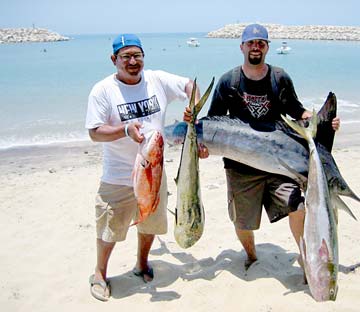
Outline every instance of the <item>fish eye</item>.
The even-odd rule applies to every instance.
[[[337,287],[335,288],[331,288],[329,291],[329,295],[330,299],[335,300],[337,293]]]
[[[144,159],[143,159],[140,164],[141,164],[142,167],[146,169],[147,168],[150,166],[150,162],[148,160]]]

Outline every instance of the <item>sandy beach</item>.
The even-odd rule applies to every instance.
[[[94,198],[101,174],[101,154],[100,145],[89,142],[24,149],[1,151],[0,173],[1,177],[0,195],[1,201],[0,217],[2,247],[0,253],[1,278],[0,283],[0,304],[2,311],[122,311],[155,311],[159,312],[184,311],[289,311],[359,311],[360,299],[360,263],[359,224],[343,212],[339,212],[339,244],[340,262],[338,280],[339,290],[336,302],[318,303],[312,298],[307,285],[303,285],[302,272],[297,263],[298,251],[289,230],[287,218],[274,224],[268,222],[267,217],[263,215],[261,229],[256,232],[256,241],[259,260],[248,271],[244,270],[245,253],[236,238],[232,224],[228,219],[226,203],[226,183],[221,158],[212,156],[200,162],[202,197],[206,213],[205,230],[203,236],[192,248],[184,250],[177,245],[173,236],[174,217],[168,213],[169,229],[168,234],[157,237],[150,255],[150,262],[154,268],[155,278],[151,283],[145,284],[131,272],[136,260],[136,229],[131,227],[126,241],[117,244],[110,260],[108,273],[112,287],[112,299],[104,304],[90,296],[88,280],[94,269],[96,252],[95,243]],[[360,195],[360,137],[355,130],[344,126],[337,135],[333,155],[344,178],[356,193]],[[180,149],[167,147],[165,160],[169,187],[169,209],[174,210],[176,199],[176,187],[174,181],[179,163]],[[356,216],[360,219],[360,203],[344,198]]]

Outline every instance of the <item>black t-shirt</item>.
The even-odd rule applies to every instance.
[[[287,114],[296,119],[300,119],[302,114],[305,110],[300,102],[299,102],[290,78],[285,72],[278,85],[278,94],[275,94],[271,82],[272,68],[269,64],[269,69],[267,74],[263,79],[256,81],[247,78],[241,68],[239,85],[235,91],[233,86],[231,85],[233,72],[232,70],[224,74],[219,81],[214,92],[211,104],[208,112],[208,116],[220,116],[229,114],[231,118],[239,118],[245,122],[254,123],[261,121],[274,122],[281,119],[281,114],[285,115]],[[225,168],[232,168],[245,173],[255,172],[262,172],[256,169],[226,158],[224,158]]]
[[[277,102],[274,98],[274,93],[273,95],[270,79],[270,69],[266,75],[263,79],[256,81],[247,78],[243,72],[241,74],[243,77],[243,89],[240,94],[239,100],[235,105],[233,115],[246,121],[250,121],[254,120],[259,121],[272,121],[276,120],[280,118],[280,113],[279,106]]]

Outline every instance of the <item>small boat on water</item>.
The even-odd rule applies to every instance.
[[[200,45],[199,40],[198,42],[197,38],[192,38],[194,37],[190,38],[189,38],[187,42],[188,46],[191,47],[199,47]]]
[[[281,47],[277,48],[276,50],[278,54],[288,54],[290,52],[291,48],[292,47],[287,46],[287,42],[285,41],[283,41]]]

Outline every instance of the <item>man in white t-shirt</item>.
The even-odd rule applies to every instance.
[[[123,34],[116,37],[113,43],[113,52],[111,59],[117,71],[99,82],[93,88],[89,96],[86,123],[86,127],[92,140],[103,143],[103,173],[96,199],[97,257],[97,263],[94,274],[90,279],[91,294],[96,298],[103,301],[109,300],[110,294],[110,284],[107,278],[107,267],[109,258],[116,242],[125,240],[129,226],[137,211],[137,203],[134,194],[131,176],[139,144],[144,140],[144,132],[155,129],[163,132],[167,104],[176,99],[185,100],[191,97],[193,81],[187,78],[160,71],[144,70],[144,52],[139,38],[133,34]],[[144,221],[137,225],[138,235],[138,250],[137,261],[133,272],[147,283],[154,278],[153,270],[148,262],[148,255],[154,239],[155,235],[165,234],[167,230],[167,194],[166,175],[163,174],[160,192],[160,202],[155,212]],[[195,101],[199,101],[199,93],[197,89]]]

